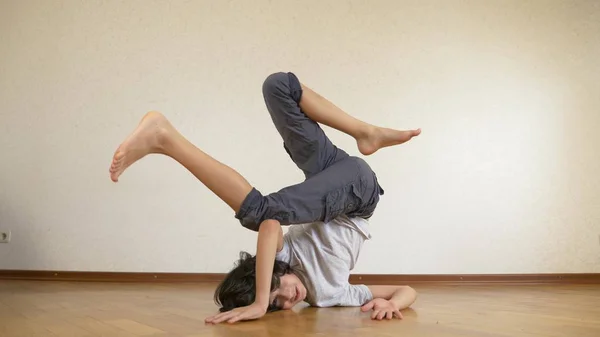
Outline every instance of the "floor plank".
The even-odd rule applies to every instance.
[[[292,310],[269,314],[261,320],[239,324],[205,325],[204,318],[215,313],[217,309],[211,299],[215,284],[173,284],[16,281],[0,281],[0,337],[38,336],[57,337],[113,336],[118,337],[155,336],[165,337],[244,336],[356,336],[376,336],[501,337],[517,336],[528,337],[596,337],[600,336],[600,285],[505,285],[453,286],[415,285],[420,297],[413,308],[404,311],[404,320],[372,321],[368,313],[363,313],[357,308],[311,308],[301,304]]]

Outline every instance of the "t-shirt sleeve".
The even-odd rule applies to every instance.
[[[292,257],[292,251],[291,246],[287,237],[285,236],[284,235],[282,250],[276,253],[276,257],[275,255],[276,260],[282,261],[287,263],[291,263]]]
[[[339,297],[338,306],[361,306],[365,304],[373,299],[372,293],[366,285],[355,285],[349,284],[341,293]]]

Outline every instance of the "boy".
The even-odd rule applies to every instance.
[[[360,152],[364,155],[369,155],[385,147],[401,144],[420,134],[421,130],[400,131],[371,125],[352,117],[300,82],[295,74],[282,72],[269,75],[263,85],[263,94],[267,108],[276,127],[283,139],[284,148],[294,162],[305,173],[305,181],[264,196],[236,171],[213,158],[192,144],[174,128],[164,116],[156,112],[146,114],[134,132],[119,146],[114,155],[110,170],[111,179],[116,182],[125,169],[148,154],[162,154],[172,158],[181,164],[208,188],[231,207],[243,227],[258,232],[256,257],[243,253],[237,265],[215,291],[215,300],[222,305],[221,313],[206,319],[206,323],[234,322],[259,318],[269,311],[291,308],[304,300],[314,306],[362,306],[363,311],[373,310],[372,319],[402,317],[400,311],[415,302],[416,293],[412,288],[404,286],[370,286],[349,284],[348,277],[357,260],[363,242],[370,238],[367,221],[372,215],[383,192],[374,173],[363,159],[351,156],[331,143],[318,123],[332,127],[355,138]],[[291,226],[288,233],[283,237],[281,226]]]

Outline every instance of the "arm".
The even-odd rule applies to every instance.
[[[380,298],[387,300],[393,304],[394,308],[398,310],[402,310],[407,308],[411,306],[416,300],[417,296],[417,292],[412,288],[408,286],[390,286],[380,285],[378,286],[368,286],[368,287],[372,294],[374,299]]]
[[[374,310],[370,318],[380,320],[384,318],[390,319],[396,316],[402,318],[400,311],[409,307],[415,302],[417,295],[416,291],[412,288],[408,286],[368,286],[374,299],[361,307],[362,311]]]
[[[232,323],[239,321],[257,319],[265,315],[269,305],[271,282],[276,253],[282,249],[283,245],[283,233],[280,223],[275,220],[266,220],[261,223],[258,233],[256,261],[256,294],[254,303],[247,306],[236,308],[227,312],[224,312],[207,319],[206,322],[215,324],[226,321]]]
[[[283,242],[283,232],[280,223],[275,220],[267,220],[261,223],[258,233],[256,261],[256,297],[255,302],[261,306],[266,311],[269,305],[271,282],[276,253],[282,250]]]

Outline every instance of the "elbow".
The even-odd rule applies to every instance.
[[[281,230],[281,226],[279,221],[270,219],[266,220],[264,220],[261,224],[259,228],[259,232],[266,232],[277,231]]]
[[[417,291],[413,288],[409,286],[404,286],[402,287],[406,290],[405,291],[412,294],[416,297],[417,295]]]
[[[405,286],[405,290],[411,299],[409,306],[413,304],[417,299],[418,295],[417,291],[413,288],[409,286]]]

